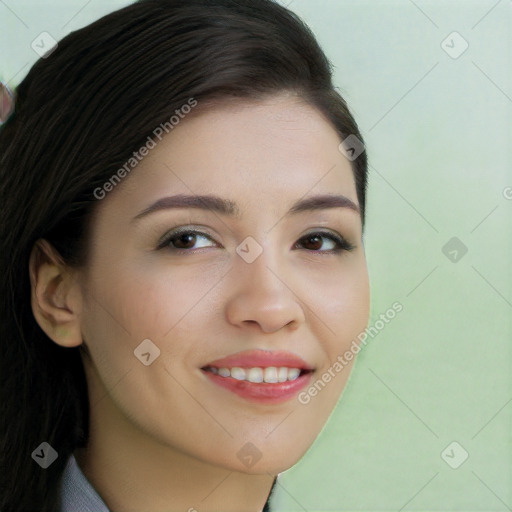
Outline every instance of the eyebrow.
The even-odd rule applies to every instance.
[[[190,208],[213,211],[223,215],[241,219],[240,209],[236,203],[230,200],[213,195],[185,195],[181,194],[162,198],[146,208],[134,217],[132,221],[136,221],[154,212],[169,209],[190,209]],[[352,210],[360,214],[360,207],[345,195],[318,195],[312,197],[301,199],[294,203],[286,215],[325,209],[336,208],[344,208]]]

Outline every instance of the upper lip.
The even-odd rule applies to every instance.
[[[207,364],[202,368],[213,367],[220,368],[225,367],[229,368],[234,367],[246,367],[250,368],[255,367],[281,367],[296,368],[304,370],[311,370],[315,369],[303,359],[294,353],[286,351],[250,350],[233,354],[224,358],[218,359]]]

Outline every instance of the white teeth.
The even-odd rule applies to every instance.
[[[219,368],[218,370],[218,374],[223,377],[229,377],[230,375],[230,370],[227,368]]]
[[[278,381],[280,382],[284,382],[288,380],[288,369],[283,367],[280,367],[278,371]]]
[[[246,373],[244,369],[237,367],[235,367],[231,369],[230,373],[232,378],[239,380],[246,380]]]
[[[295,380],[299,376],[300,372],[300,370],[296,368],[293,368],[288,371],[288,380],[291,381]]]
[[[297,368],[279,367],[271,367],[263,368],[257,367],[246,369],[238,367],[228,368],[215,368],[211,367],[207,370],[222,377],[231,377],[237,380],[242,380],[254,383],[276,383],[296,380],[299,377],[301,370]]]
[[[247,371],[246,372],[246,379],[250,382],[257,383],[259,383],[263,382],[264,378],[263,370],[260,368],[252,368]]]
[[[267,367],[264,372],[264,381],[268,383],[274,383],[278,382],[278,378],[277,369],[276,367]]]

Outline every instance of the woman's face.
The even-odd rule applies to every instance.
[[[93,361],[85,360],[93,419],[120,439],[141,440],[220,467],[248,473],[278,473],[294,465],[314,441],[330,415],[347,380],[353,361],[333,372],[333,367],[367,325],[369,310],[369,287],[360,214],[350,204],[358,204],[351,164],[338,148],[341,141],[333,128],[317,110],[294,97],[282,95],[262,102],[229,103],[182,120],[98,206],[92,227],[90,259],[79,277],[83,294],[81,329]],[[295,203],[304,204],[322,194],[347,198],[334,206],[290,211]],[[237,378],[259,380],[266,367],[278,368],[265,371],[268,380],[294,378],[294,371],[279,368],[313,369],[294,380],[283,383],[250,383]],[[220,199],[192,207],[173,207],[173,195],[189,196],[194,205],[199,196],[215,196]],[[247,369],[224,378],[204,369],[209,366]],[[329,370],[331,379],[325,378],[315,396],[307,390]],[[221,200],[233,205],[236,213],[223,212]],[[215,363],[237,353],[242,359]],[[343,237],[339,252],[336,237]],[[174,233],[177,228],[185,229],[185,234]]]

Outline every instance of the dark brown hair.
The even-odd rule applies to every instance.
[[[63,348],[48,338],[35,321],[30,304],[29,256],[36,239],[47,239],[70,265],[84,264],[87,226],[98,202],[93,191],[104,184],[161,123],[194,97],[200,110],[203,100],[256,99],[291,90],[324,113],[340,136],[340,141],[352,134],[363,140],[346,104],[332,84],[331,66],[309,29],[295,14],[271,0],[142,0],[110,14],[62,39],[53,54],[38,60],[16,90],[16,111],[0,130],[0,233],[1,249],[0,295],[2,410],[1,421],[0,506],[1,512],[37,510],[43,512],[59,510],[61,477],[67,460],[75,448],[87,445],[89,404],[80,348]],[[367,176],[366,152],[352,162],[363,227]],[[30,455],[41,442],[48,442],[58,453],[58,459],[45,470],[33,461]]]

